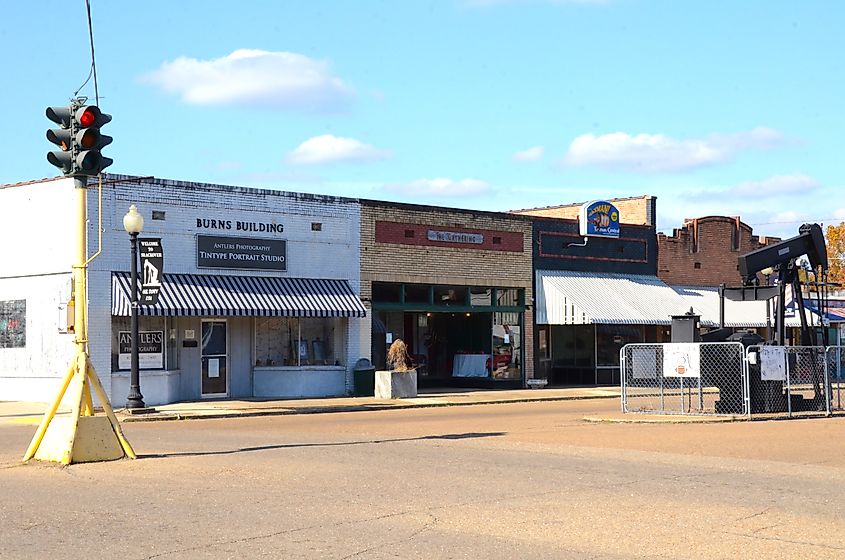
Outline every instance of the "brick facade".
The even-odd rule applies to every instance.
[[[656,197],[648,195],[637,197],[608,199],[619,211],[621,223],[636,225],[643,225],[654,226],[656,222]],[[581,206],[585,203],[574,203],[565,205],[528,209],[513,210],[511,213],[549,218],[578,219]]]
[[[372,298],[372,282],[396,282],[424,284],[520,288],[525,290],[525,302],[530,305],[532,301],[532,221],[531,217],[500,213],[484,212],[374,201],[362,201],[361,218],[361,295],[366,303]],[[429,230],[474,234],[483,234],[484,244],[429,242],[420,238]],[[524,315],[524,379],[533,378],[533,313],[529,306]],[[510,248],[504,251],[493,244],[493,237],[501,238],[501,246]],[[414,231],[414,238],[405,238],[405,230]],[[518,242],[519,250],[509,246]],[[416,239],[414,246],[407,242],[412,239]]]
[[[742,280],[738,270],[737,260],[739,256],[780,240],[776,238],[753,235],[752,228],[741,221],[739,217],[710,216],[694,219],[687,219],[681,228],[674,229],[671,237],[658,232],[658,276],[666,283],[672,285],[701,286],[717,286],[722,283],[732,286],[740,285]]]

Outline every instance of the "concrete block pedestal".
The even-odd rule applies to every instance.
[[[417,373],[415,370],[403,372],[389,371],[384,370],[375,372],[375,397],[381,399],[413,398],[417,396]]]

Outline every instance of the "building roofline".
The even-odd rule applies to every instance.
[[[431,205],[390,201],[386,201],[371,199],[358,199],[362,206],[400,208],[408,210],[427,211],[445,211],[464,214],[480,215],[530,222],[535,216],[515,214],[508,211],[492,211]]]
[[[529,211],[542,210],[548,210],[580,206],[592,201],[584,201],[582,202],[568,203],[541,207],[537,207],[518,209],[510,210],[510,212],[516,213]],[[657,197],[653,195],[641,195],[637,196],[623,197],[616,198],[600,199],[610,202],[616,202],[643,199],[652,199]]]

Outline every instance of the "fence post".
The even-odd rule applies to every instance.
[[[789,365],[789,354],[787,350],[784,354],[786,377],[786,385],[787,401],[788,417],[792,417],[791,381],[790,383],[791,372]]]
[[[824,391],[825,395],[826,413],[827,416],[831,416],[831,402],[832,396],[830,376],[828,360],[827,355],[827,350],[824,353],[824,374],[825,384]]]
[[[623,413],[627,413],[627,399],[626,386],[627,388],[626,379],[626,372],[625,349],[625,345],[619,350],[620,356],[620,362],[621,384],[621,409]]]

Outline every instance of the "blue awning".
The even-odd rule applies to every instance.
[[[291,317],[366,317],[366,310],[361,301],[345,280],[278,277],[262,276],[238,276],[183,274],[164,274],[158,302],[155,306],[139,306],[139,316],[197,316],[220,317],[232,316]],[[112,272],[112,315],[117,316],[129,316],[131,312],[130,285],[130,274],[125,272]]]

